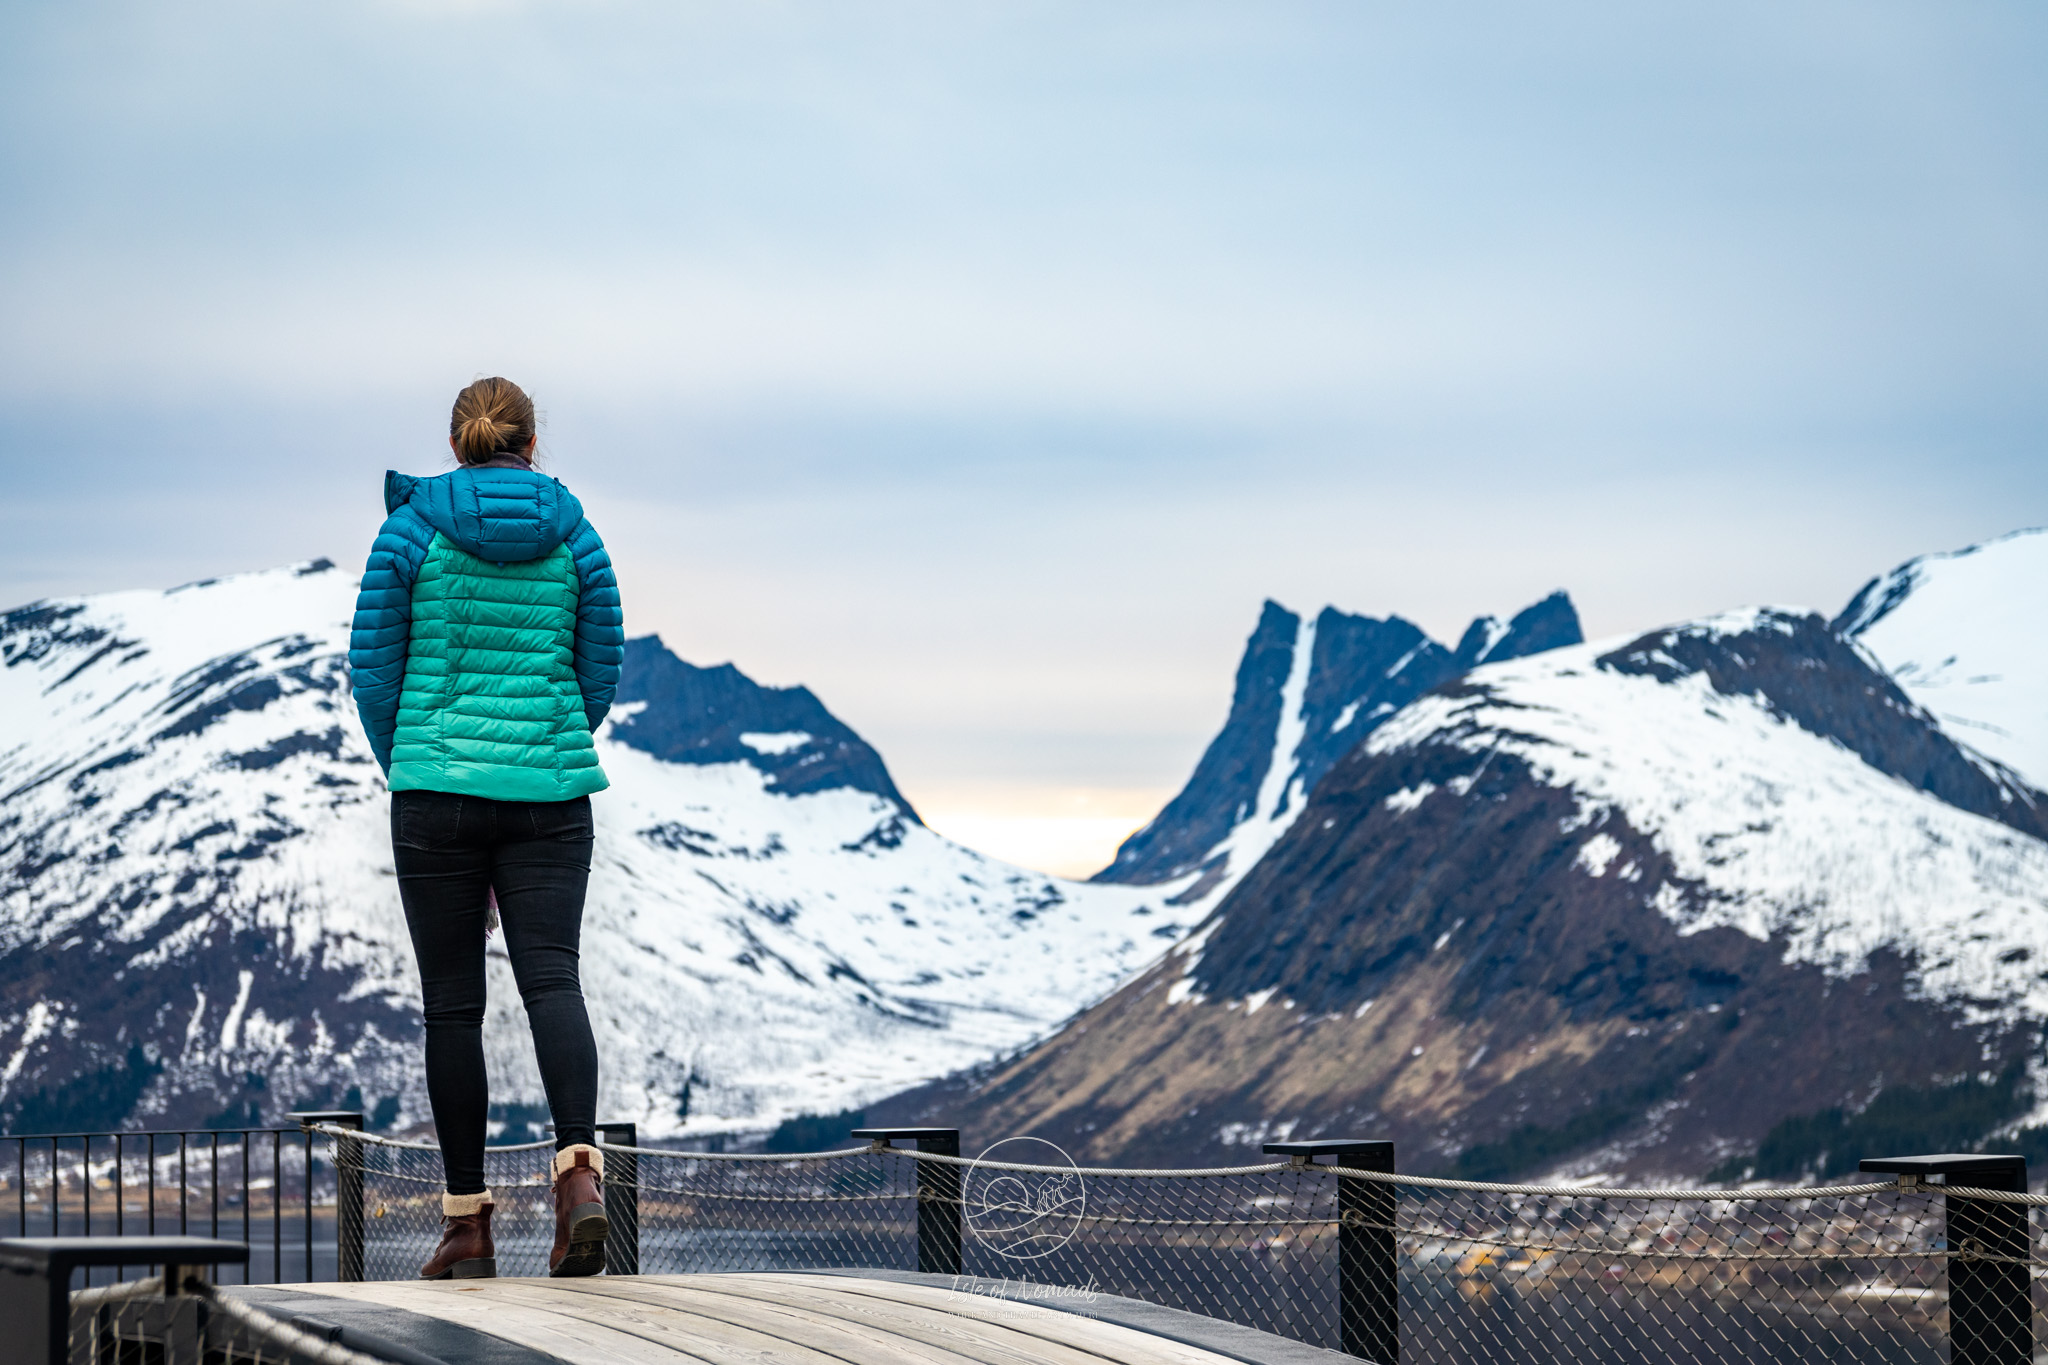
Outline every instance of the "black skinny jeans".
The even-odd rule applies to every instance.
[[[556,1147],[593,1142],[599,1064],[579,980],[580,927],[593,844],[590,799],[525,804],[429,791],[403,791],[392,795],[392,835],[399,888],[421,975],[428,1091],[451,1194],[482,1193],[488,1097],[482,1030],[486,1007],[485,934],[487,889],[495,889],[511,964],[529,1018],[539,1067],[556,1130]]]

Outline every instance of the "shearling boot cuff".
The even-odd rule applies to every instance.
[[[451,1217],[472,1216],[494,1205],[493,1195],[487,1190],[478,1194],[458,1195],[444,1192],[442,1199],[444,1216]]]
[[[584,1144],[574,1144],[557,1152],[553,1160],[552,1173],[557,1179],[574,1167],[586,1166],[592,1169],[601,1180],[604,1174],[604,1164],[603,1153],[597,1148]]]

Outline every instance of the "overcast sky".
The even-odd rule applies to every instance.
[[[811,687],[877,746],[934,824],[1048,866],[1096,864],[1184,778],[1225,711],[1236,656],[1263,600],[1409,617],[1441,637],[1564,586],[1599,635],[1762,600],[1832,609],[1898,560],[2048,520],[2048,11],[2034,3],[1125,4],[609,3],[9,3],[0,9],[0,600],[172,583],[322,554],[359,562],[381,513],[381,470],[440,470],[448,402],[480,372],[527,384],[547,414],[544,452],[614,547],[634,633],[657,630],[683,657]]]

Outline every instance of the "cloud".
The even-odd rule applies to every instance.
[[[814,684],[920,783],[991,772],[1084,786],[1170,786],[1220,715],[1235,654],[1261,597],[1413,616],[1442,634],[1566,584],[1603,632],[1769,597],[1828,605],[1896,559],[2044,519],[2048,342],[2048,16],[2015,1],[1939,11],[1904,4],[1382,4],[384,3],[322,8],[233,0],[129,3],[15,7],[0,41],[0,348],[0,581],[12,595],[172,582],[321,553],[355,557],[386,465],[432,470],[451,392],[479,372],[510,373],[540,394],[557,469],[587,496],[635,579],[634,611],[693,657]]]

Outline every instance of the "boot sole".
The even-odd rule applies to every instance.
[[[551,1277],[578,1277],[595,1275],[603,1272],[605,1261],[605,1244],[609,1231],[609,1223],[601,1204],[591,1203],[578,1206],[571,1215],[569,1245],[561,1261],[549,1271]]]
[[[421,1276],[422,1279],[436,1280],[480,1278],[497,1278],[495,1257],[483,1258],[474,1258],[458,1261],[438,1274],[430,1276]]]

